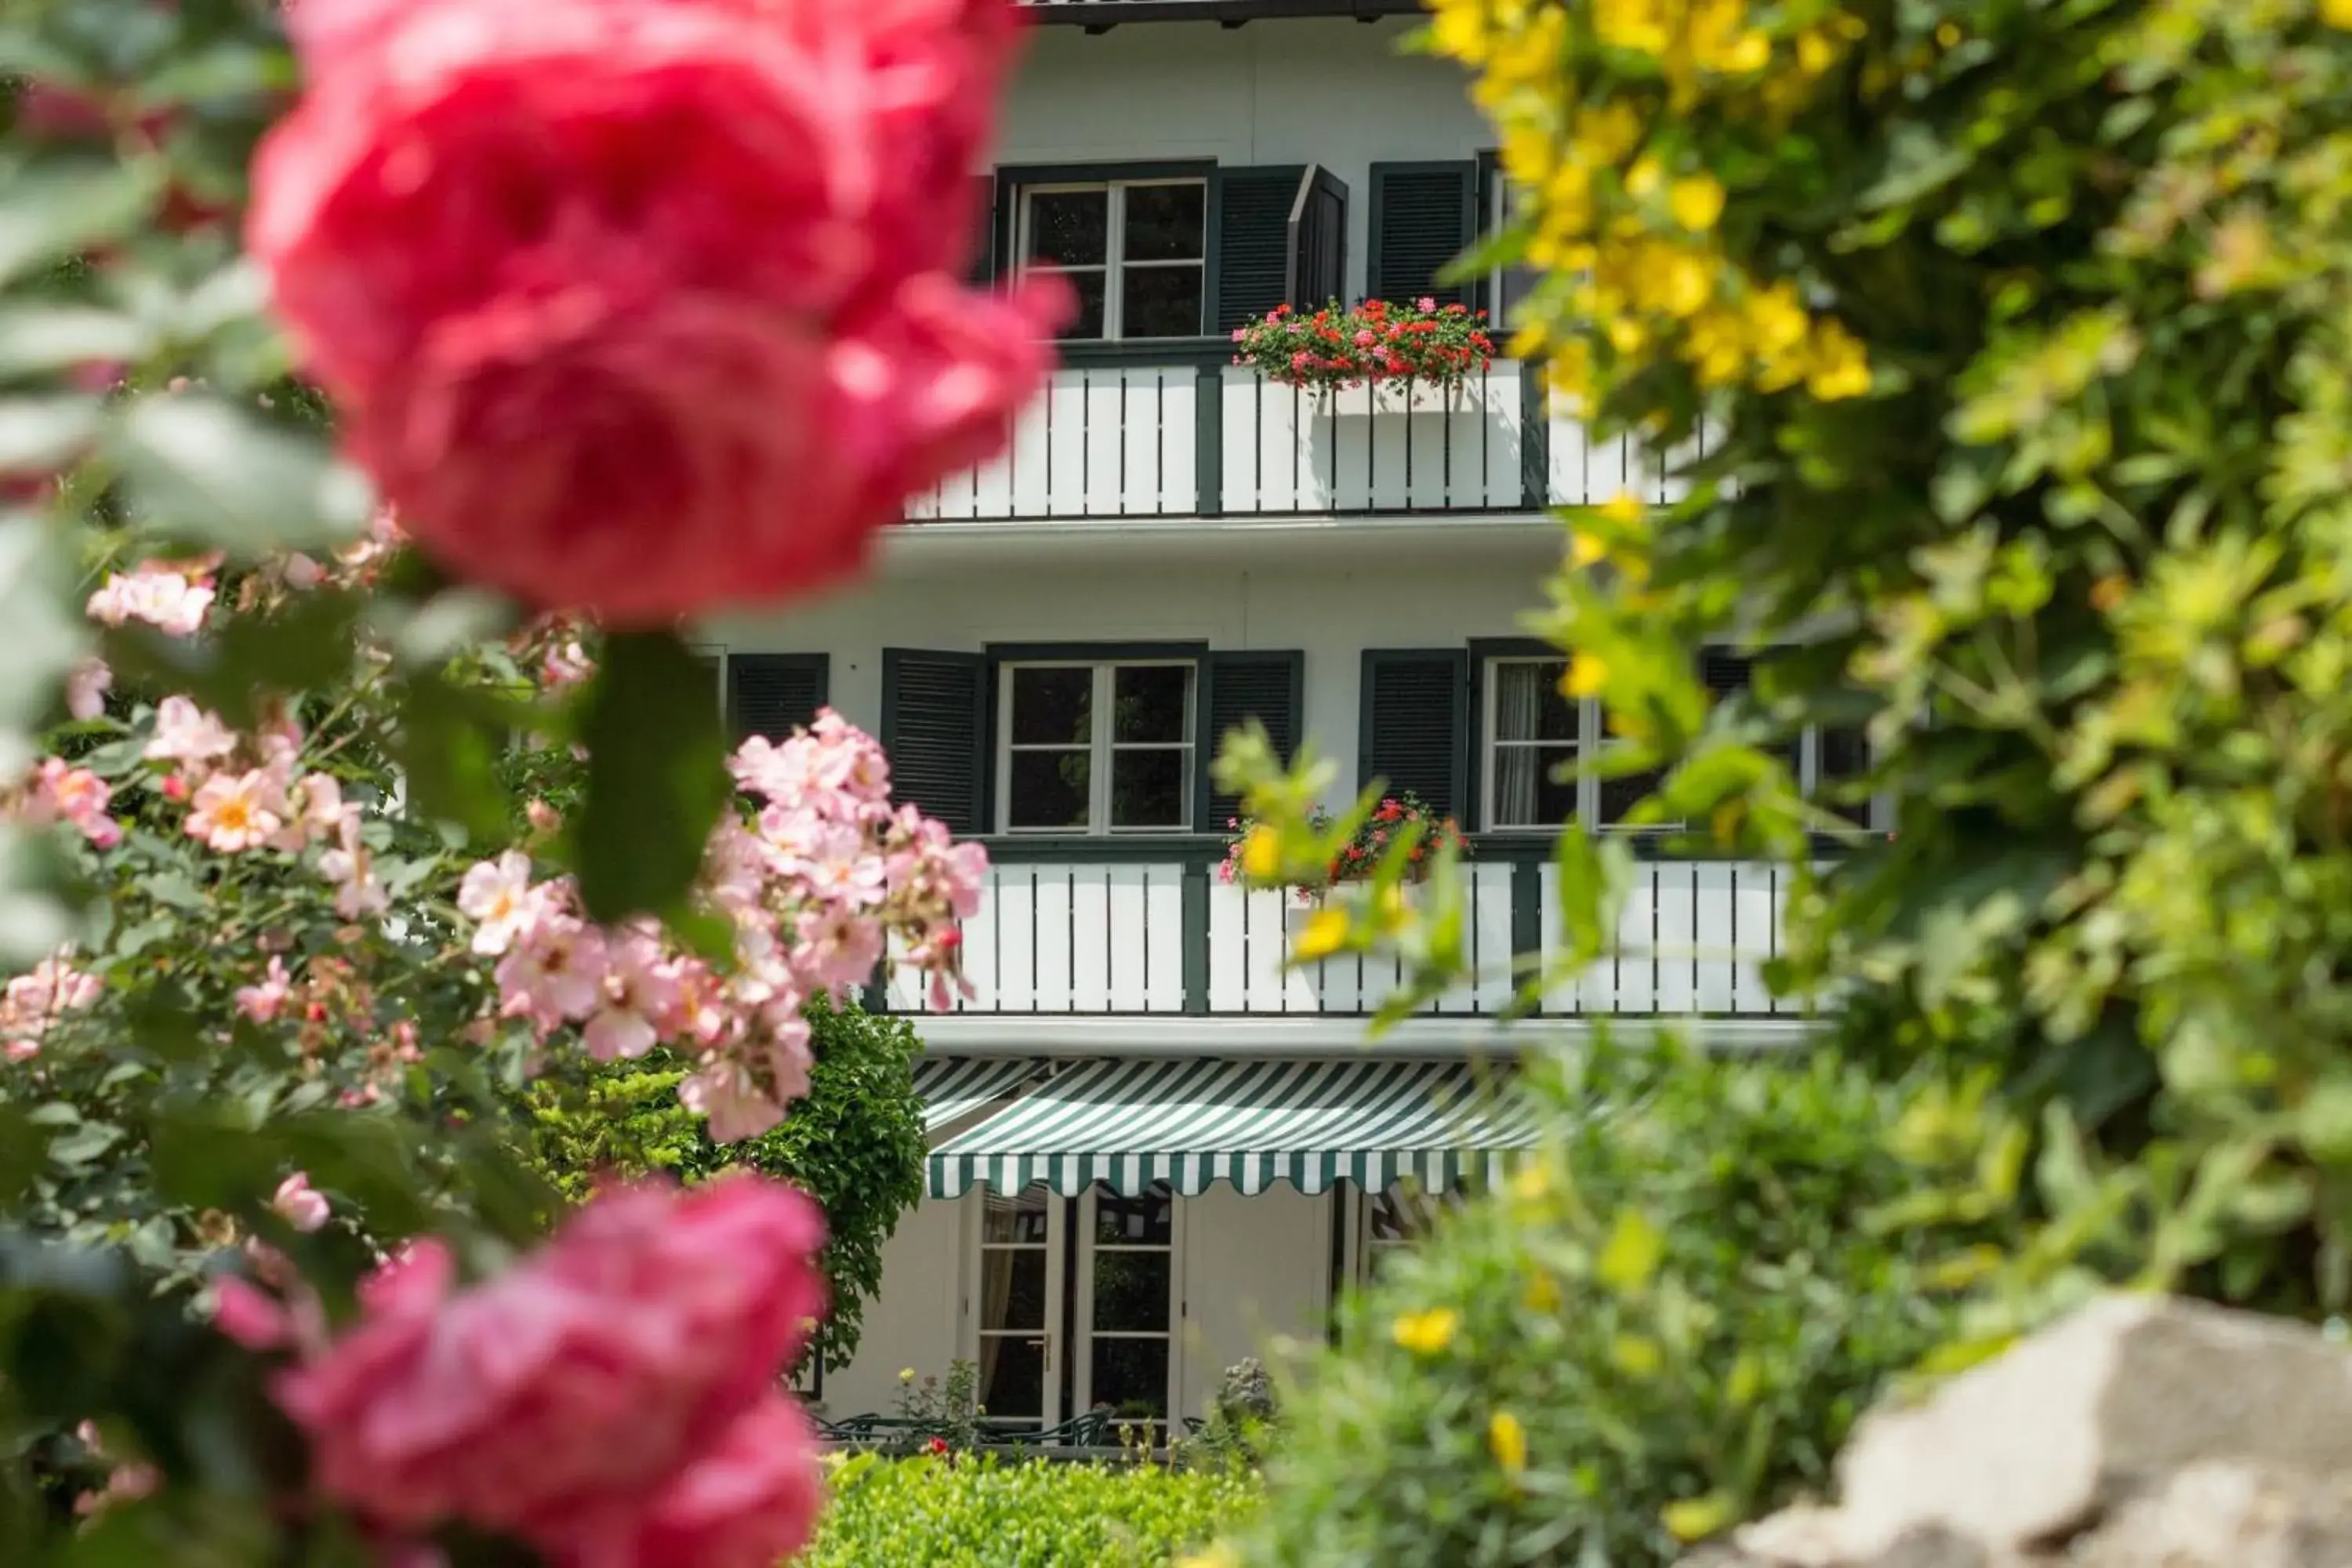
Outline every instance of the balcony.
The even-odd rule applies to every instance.
[[[1045,392],[1017,418],[1005,452],[988,465],[951,479],[908,506],[908,522],[1524,513],[1556,505],[1600,504],[1628,489],[1661,504],[1679,499],[1685,488],[1668,465],[1652,466],[1630,438],[1594,439],[1579,422],[1549,413],[1538,384],[1518,362],[1503,360],[1456,386],[1309,391],[1281,385],[1231,362],[1230,343],[1160,346],[1139,360],[1137,345],[1074,345]],[[1066,0],[1116,8],[1131,0]]]
[[[1381,17],[1421,14],[1421,0],[1022,0],[1039,24],[1080,26],[1096,32],[1127,22],[1173,21],[1215,21],[1234,26],[1252,20],[1287,17],[1338,17],[1369,21]]]
[[[1359,1017],[1373,1013],[1402,982],[1397,965],[1349,955],[1287,971],[1283,960],[1307,912],[1291,895],[1228,885],[1215,877],[1224,844],[1210,838],[1174,847],[1088,841],[992,843],[992,866],[982,907],[962,925],[965,973],[975,990],[955,1011],[983,1016]],[[1643,859],[1621,915],[1614,952],[1543,998],[1542,1017],[1796,1018],[1810,1011],[1802,1002],[1771,995],[1760,966],[1780,952],[1780,919],[1790,880],[1784,868],[1756,862]],[[1553,954],[1559,917],[1545,844],[1481,848],[1465,868],[1469,955],[1481,978],[1435,1003],[1438,1015],[1496,1015],[1511,1002],[1514,955]],[[889,1011],[924,1012],[919,982],[899,978],[883,997]]]

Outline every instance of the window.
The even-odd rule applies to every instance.
[[[1367,1196],[1359,1208],[1361,1215],[1360,1252],[1362,1278],[1376,1280],[1390,1258],[1425,1240],[1446,1210],[1459,1205],[1457,1194],[1432,1195],[1413,1188],[1398,1187]]]
[[[1582,742],[1583,704],[1563,696],[1559,688],[1567,668],[1565,660],[1540,658],[1496,658],[1487,669],[1486,732],[1491,738],[1485,823],[1493,829],[1554,828],[1578,812],[1576,778],[1558,776],[1573,766]]]
[[[1569,664],[1557,657],[1513,655],[1485,659],[1482,669],[1480,823],[1487,831],[1554,831],[1571,816],[1597,828],[1621,827],[1634,805],[1655,790],[1661,778],[1655,770],[1601,779],[1568,778],[1581,755],[1598,756],[1608,747],[1600,703],[1566,698],[1559,689]],[[1807,796],[1825,795],[1833,784],[1868,772],[1867,746],[1858,731],[1809,727],[1779,749]],[[1752,659],[1711,649],[1703,660],[1706,683],[1718,700],[1746,687]],[[1858,826],[1868,826],[1872,816],[1868,804],[1838,803],[1832,807]],[[1665,822],[1639,824],[1643,831],[1668,831],[1683,825]]]
[[[1114,1422],[1150,1427],[1155,1444],[1165,1442],[1175,1365],[1174,1335],[1178,1221],[1175,1199],[1168,1183],[1153,1183],[1137,1196],[1125,1196],[1098,1183],[1086,1196],[1083,1221],[1091,1246],[1080,1310],[1087,1331],[1080,1367],[1083,1409],[1108,1409]]]
[[[1120,340],[1196,337],[1202,331],[1206,245],[1206,183],[1200,180],[1153,180],[1031,186],[1024,191],[1020,214],[1019,253],[1027,270],[1059,273],[1068,280],[1078,301],[1075,318],[1063,333],[1065,340]]]
[[[998,792],[1003,832],[1107,833],[1184,831],[1191,826],[1196,668],[1191,661],[1010,663],[1002,668],[1000,699],[1004,741],[999,759]]]

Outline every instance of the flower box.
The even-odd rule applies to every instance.
[[[1234,363],[1255,368],[1273,382],[1328,395],[1339,388],[1372,387],[1375,405],[1382,394],[1403,392],[1402,412],[1437,411],[1448,405],[1441,400],[1426,411],[1410,399],[1431,389],[1447,395],[1490,367],[1495,352],[1485,312],[1425,298],[1402,306],[1371,300],[1348,309],[1334,303],[1310,313],[1284,305],[1234,331]]]

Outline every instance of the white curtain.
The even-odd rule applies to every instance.
[[[1489,826],[1501,826],[1538,825],[1538,793],[1549,749],[1537,746],[1501,744],[1494,749],[1493,822]],[[1553,665],[1520,662],[1500,664],[1496,668],[1495,736],[1498,742],[1532,741],[1538,736],[1543,700],[1543,682]]]

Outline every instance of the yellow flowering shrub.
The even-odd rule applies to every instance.
[[[1543,272],[1512,327],[1587,419],[1687,460],[1683,498],[1629,526],[1577,516],[1544,625],[1619,742],[1588,765],[1665,778],[1635,819],[1689,824],[1687,847],[1790,867],[1785,954],[1767,977],[1801,994],[1836,988],[1840,1048],[1892,1068],[1929,1058],[1972,1079],[1951,1140],[1977,1140],[1990,1174],[1916,1189],[1901,1217],[1922,1225],[2022,1206],[2041,1226],[2025,1252],[1948,1259],[1980,1293],[1953,1361],[1989,1350],[2106,1280],[2186,1290],[2314,1316],[2352,1305],[2352,3],[2321,0],[1434,0],[1427,47],[1469,67],[1517,196],[1513,226],[1475,265],[1521,259]],[[1799,795],[1776,748],[1804,725],[1866,727],[1874,763],[1845,796],[1891,801],[1894,831],[1863,838]],[[1573,829],[1559,838],[1561,965],[1589,963],[1612,940],[1618,851]],[[1717,705],[1695,678],[1697,650],[1725,642],[1764,652],[1750,697]],[[1464,955],[1434,941],[1407,957],[1416,999],[1459,983]]]
[[[1913,1174],[1881,1137],[1901,1098],[1829,1059],[1714,1063],[1648,1047],[1532,1068],[1548,1147],[1496,1193],[1471,1203],[1342,1310],[1341,1344],[1300,1373],[1269,1455],[1264,1513],[1231,1533],[1223,1568],[1337,1568],[1609,1563],[1612,1568],[1657,1568],[1692,1541],[1824,1481],[1829,1458],[1861,1408],[1936,1341],[1949,1321],[1926,1279],[1933,1251],[1921,1237],[1884,1238],[1856,1218],[1905,1194]]]

